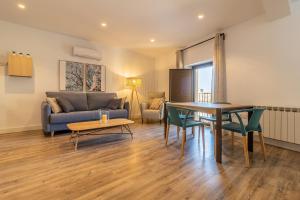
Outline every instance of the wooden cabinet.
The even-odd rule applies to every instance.
[[[33,65],[32,61],[32,57],[29,55],[18,54],[14,53],[10,53],[8,57],[8,75],[13,76],[28,77],[32,77]]]
[[[169,72],[169,101],[176,102],[193,102],[194,100],[194,74],[192,69],[170,69]]]

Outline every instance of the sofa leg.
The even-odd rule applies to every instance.
[[[51,131],[51,137],[54,137],[54,131]]]

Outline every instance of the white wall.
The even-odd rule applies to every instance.
[[[92,63],[98,63],[92,60],[78,58],[70,56],[73,45],[98,49],[102,54],[103,59],[100,63],[107,66],[107,91],[117,91],[123,95],[128,95],[129,90],[125,88],[125,76],[139,76],[143,78],[143,86],[140,90],[142,95],[155,89],[154,76],[154,67],[155,63],[154,59],[139,54],[128,50],[108,47],[84,40],[63,35],[39,30],[11,23],[0,21],[0,133],[27,130],[40,128],[40,105],[45,97],[45,91],[58,91],[59,87],[59,67],[58,62],[60,59]],[[33,78],[10,77],[6,75],[7,66],[5,68],[7,53],[12,50],[31,54],[34,62],[34,73]],[[138,113],[136,107],[134,113]]]
[[[285,106],[300,107],[300,34],[300,2],[292,4],[292,15],[275,21],[268,21],[264,15],[255,18],[248,21],[224,30],[226,37],[225,45],[226,49],[228,100],[233,103],[262,105]],[[213,58],[213,42],[209,42],[192,50],[185,55],[185,65],[208,60]],[[162,77],[158,81],[157,85],[163,84],[167,77],[165,74],[169,65],[156,65],[156,71],[160,73]],[[175,56],[173,61],[167,58],[164,61],[162,56],[159,63],[175,63]],[[164,88],[167,93],[169,88]]]
[[[299,24],[300,18],[300,3],[292,5],[292,15],[275,21],[266,21],[265,16],[261,16],[244,23],[225,30],[226,36],[226,47],[228,94],[229,100],[233,102],[245,104],[249,103],[259,105],[289,106],[300,107],[300,41],[299,37],[300,33],[300,28]]]
[[[167,101],[169,98],[169,69],[173,69],[176,68],[176,50],[170,50],[170,52],[165,53],[156,58],[155,68],[156,88],[157,91],[165,91]]]

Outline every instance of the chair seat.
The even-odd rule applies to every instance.
[[[214,116],[200,116],[200,119],[209,121],[216,122],[216,117]],[[230,121],[230,119],[229,115],[222,115],[222,121]]]
[[[143,111],[143,118],[148,119],[156,120],[157,119],[162,119],[163,115],[162,117],[160,110],[155,110],[147,109]]]
[[[234,122],[230,122],[230,123],[223,124],[222,127],[224,130],[232,131],[235,132],[242,133],[242,131],[239,123]]]
[[[192,120],[187,120],[185,128],[186,126],[187,128],[190,127],[198,126],[203,125],[203,122]]]
[[[186,117],[187,116],[183,114],[179,114],[179,118],[182,119],[187,119],[185,118],[190,119],[195,117],[193,115],[189,115]]]

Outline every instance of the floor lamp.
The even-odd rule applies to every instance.
[[[140,106],[139,96],[138,98],[137,88],[141,86],[142,82],[143,81],[139,78],[130,77],[132,78],[127,78],[126,83],[127,86],[131,87],[131,92],[130,107],[130,111],[129,115],[131,119],[132,117],[132,111],[134,98],[134,94],[135,94],[137,99],[138,107],[141,113],[141,110],[139,104]]]

